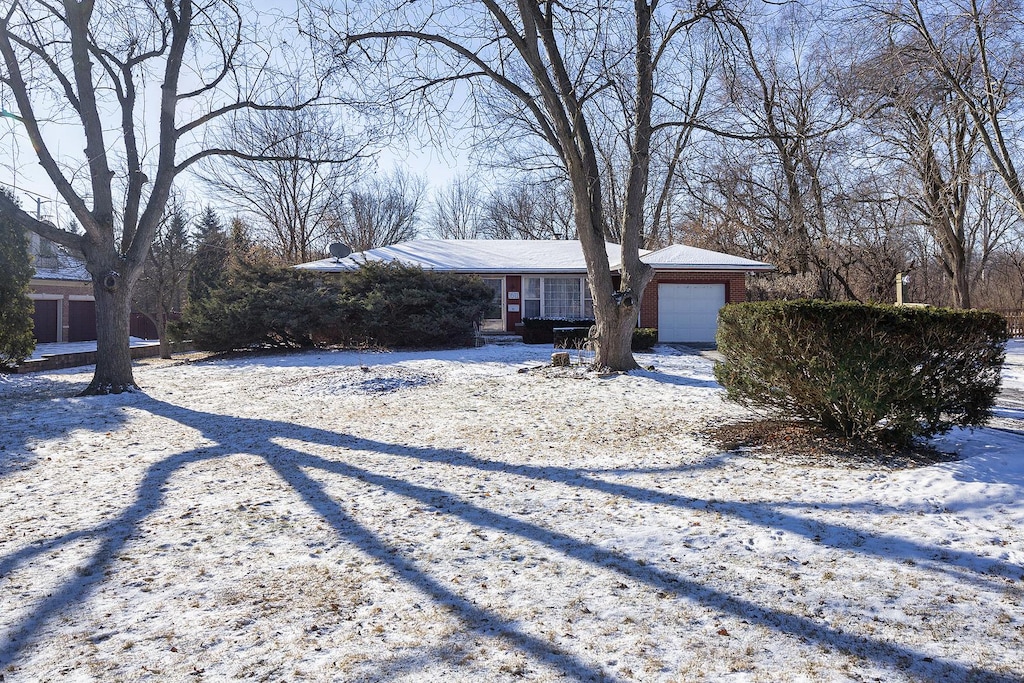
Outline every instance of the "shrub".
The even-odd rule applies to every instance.
[[[472,344],[475,333],[475,324],[481,321],[486,310],[492,304],[494,293],[480,278],[467,275],[429,272],[420,268],[391,263],[370,263],[361,266],[359,270],[343,273],[338,298],[342,319],[327,322],[335,328],[347,328],[351,341],[361,341],[387,347],[447,347]]]
[[[475,332],[474,323],[479,321],[493,297],[493,291],[477,278],[462,275],[438,274],[400,265],[369,263],[337,280],[294,269],[249,264],[232,269],[226,280],[202,298],[190,301],[174,331],[175,337],[191,339],[199,349],[220,351],[258,347],[298,347],[333,345],[375,345],[387,347],[438,347],[470,344]]]
[[[651,350],[658,340],[658,328],[636,328],[633,333],[631,345],[631,349],[635,351]]]
[[[232,269],[225,280],[201,298],[190,300],[183,313],[181,321],[172,326],[172,333],[177,339],[190,338],[198,349],[220,351],[258,347],[307,347],[313,345],[313,336],[322,325],[321,321],[324,311],[336,305],[332,290],[310,275],[296,270],[263,265],[251,265]]]
[[[829,430],[856,437],[879,436],[902,442],[943,432],[954,426],[982,425],[989,417],[998,390],[1007,332],[1004,318],[989,312],[824,302],[803,300],[735,304],[724,307],[719,314],[718,349],[726,359],[715,367],[715,375],[731,399],[744,405],[776,409],[786,416],[816,421]]]

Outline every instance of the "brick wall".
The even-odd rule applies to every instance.
[[[707,272],[662,272],[656,274],[654,280],[646,287],[641,304],[640,321],[640,327],[657,327],[658,303],[658,284],[662,283],[683,284],[725,284],[726,303],[739,303],[747,300],[746,283],[746,277],[744,271],[711,271]]]

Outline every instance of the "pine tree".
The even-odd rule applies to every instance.
[[[188,283],[188,294],[191,301],[205,298],[211,289],[216,288],[224,278],[230,254],[229,237],[224,229],[218,216],[212,208],[207,207],[203,213],[197,226],[198,230],[196,237],[196,250],[193,260]]]
[[[28,296],[28,284],[34,272],[29,255],[27,234],[6,220],[0,220],[0,368],[12,368],[31,355],[35,345],[33,333],[33,305]],[[10,200],[15,201],[13,194],[5,188],[0,188],[1,192]]]
[[[191,272],[192,254],[187,220],[179,205],[175,203],[161,221],[154,239],[143,274],[136,286],[133,295],[133,307],[148,317],[153,322],[159,337],[161,358],[171,358],[171,351],[167,330],[167,324],[173,315],[181,312],[184,304],[186,284]]]

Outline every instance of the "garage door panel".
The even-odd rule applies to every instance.
[[[84,301],[72,300],[69,306],[69,326],[68,341],[73,342],[97,340],[95,305],[95,301]]]
[[[725,304],[725,284],[675,284],[663,283],[658,285],[658,319],[659,341],[668,342],[714,342],[717,330],[717,317],[719,309]]]
[[[56,300],[33,300],[34,310],[33,314],[34,334],[37,343],[50,343],[59,341],[59,318],[58,309],[60,302]]]

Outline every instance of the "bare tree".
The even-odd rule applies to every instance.
[[[550,180],[534,179],[523,177],[504,187],[492,192],[484,202],[482,222],[482,233],[491,239],[571,239],[575,237],[572,213],[572,201],[565,181],[560,179]]]
[[[937,74],[929,62],[918,59],[920,39],[910,36],[911,43],[893,41],[880,47],[879,53],[859,67],[858,85],[865,97],[876,105],[864,124],[882,144],[875,147],[877,154],[890,157],[908,168],[916,182],[909,200],[938,249],[938,258],[950,282],[953,306],[960,308],[971,308],[972,237],[969,233],[968,217],[975,180],[976,159],[980,150],[979,132],[964,104],[944,78]],[[970,79],[971,64],[961,63],[959,79]]]
[[[434,234],[443,239],[474,239],[482,236],[484,215],[483,194],[479,184],[473,179],[466,177],[456,177],[445,187],[435,191],[430,216],[431,229]]]
[[[300,109],[318,96],[321,76],[314,65],[304,70],[311,95],[303,99],[284,100],[269,65],[277,62],[269,34],[256,39],[246,28],[243,11],[231,0],[144,0],[128,5],[69,0],[60,4],[31,0],[11,0],[0,11],[0,87],[13,101],[41,166],[85,233],[80,235],[37,220],[0,196],[0,213],[17,224],[83,255],[93,280],[97,320],[98,351],[95,375],[85,394],[114,393],[137,388],[132,371],[128,339],[131,292],[143,269],[175,178],[198,161],[218,154],[250,159],[281,159],[272,151],[262,153],[200,144],[205,131],[221,120],[247,110]],[[48,120],[56,117],[80,122],[85,148],[81,159],[59,158]],[[144,106],[154,85],[159,89],[156,123],[144,121]]]
[[[400,170],[396,170],[387,175],[365,180],[345,193],[343,206],[336,208],[331,236],[356,251],[363,251],[416,238],[425,191],[425,179]]]
[[[343,201],[345,193],[356,177],[363,146],[342,128],[338,110],[320,107],[295,110],[247,110],[236,115],[230,126],[223,129],[220,135],[222,146],[245,151],[245,155],[212,158],[202,165],[199,175],[217,195],[235,208],[254,218],[268,247],[277,252],[282,263],[291,264],[309,261],[326,250],[335,207]],[[274,162],[258,160],[269,155],[276,157]]]
[[[907,34],[906,53],[944,82],[951,95],[959,100],[975,126],[980,144],[988,156],[994,170],[1003,181],[1019,213],[1024,217],[1024,187],[1017,167],[1021,152],[1017,127],[1022,95],[1019,73],[1024,66],[1024,26],[1021,21],[1021,5],[1017,0],[986,2],[978,0],[907,0],[899,3],[865,5],[871,14],[888,21],[888,30],[900,37]]]
[[[360,50],[387,87],[382,90],[393,100],[409,103],[439,102],[433,97],[448,96],[457,83],[466,86],[474,103],[490,112],[498,130],[514,130],[546,145],[568,179],[573,199],[574,223],[584,252],[594,304],[598,339],[595,364],[622,370],[637,368],[630,347],[642,293],[654,272],[639,259],[644,227],[652,142],[656,131],[681,124],[679,120],[654,121],[655,99],[672,100],[669,91],[680,47],[688,42],[690,30],[718,9],[718,4],[699,1],[692,6],[655,0],[615,1],[603,4],[526,0],[483,0],[477,4],[453,0],[433,3],[403,3],[396,9],[383,3],[352,4],[346,27],[339,29],[347,57]],[[615,286],[605,245],[606,208],[595,135],[602,125],[614,126],[629,144],[621,214],[614,219],[621,224],[621,278]],[[628,108],[610,106],[603,94],[614,86]],[[609,65],[623,65],[612,78]]]

